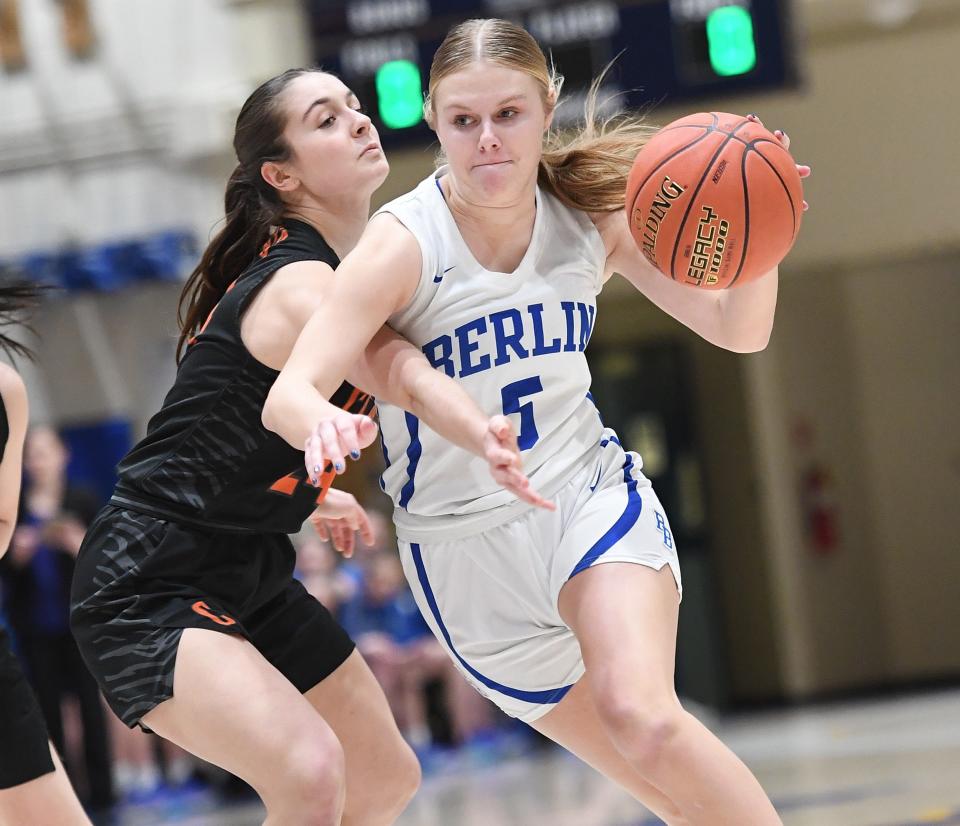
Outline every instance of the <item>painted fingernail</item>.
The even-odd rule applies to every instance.
[[[359,459],[361,454],[358,450],[351,450],[350,455],[353,460],[357,460]]]
[[[319,474],[321,472],[321,468],[320,465],[314,465],[313,470],[315,474]]]
[[[315,476],[311,476],[311,481],[314,486],[318,486],[318,478]]]
[[[334,469],[339,473],[340,472],[344,469],[344,465],[340,462],[336,462],[334,465]]]
[[[809,208],[809,204],[805,201],[803,201],[803,211],[807,211]]]

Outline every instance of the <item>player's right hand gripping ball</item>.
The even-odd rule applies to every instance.
[[[631,233],[649,263],[673,280],[702,289],[720,289],[742,285],[771,271],[787,255],[798,235],[803,209],[803,195],[800,174],[793,158],[778,138],[753,119],[725,113],[699,113],[675,121],[662,128],[636,156],[627,184],[626,209]]]

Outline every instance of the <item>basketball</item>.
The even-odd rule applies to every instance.
[[[631,234],[650,264],[675,281],[702,289],[721,289],[743,285],[769,272],[782,261],[792,247],[800,228],[803,198],[801,180],[792,156],[772,133],[747,117],[725,113],[699,113],[676,120],[657,132],[637,156],[628,177],[626,203]]]

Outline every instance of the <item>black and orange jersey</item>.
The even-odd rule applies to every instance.
[[[178,367],[177,377],[159,412],[150,420],[145,438],[131,450],[118,466],[119,480],[111,503],[164,518],[221,530],[292,533],[298,531],[333,479],[332,467],[325,468],[319,490],[310,484],[303,463],[303,454],[263,426],[261,418],[265,398],[279,373],[256,360],[241,342],[240,319],[250,301],[280,267],[302,260],[320,260],[335,268],[340,260],[315,229],[299,221],[286,219],[262,249],[258,258],[235,280],[190,343]],[[370,413],[375,403],[372,397],[344,382],[330,401],[349,412]]]

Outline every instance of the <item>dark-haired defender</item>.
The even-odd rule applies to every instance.
[[[302,327],[320,303],[333,270],[363,232],[371,196],[389,172],[375,132],[352,92],[330,73],[293,69],[265,83],[250,96],[237,118],[234,146],[239,162],[225,190],[226,222],[184,288],[178,376],[144,438],[120,464],[116,493],[89,530],[78,559],[73,590],[72,626],[85,659],[113,709],[129,725],[139,724],[250,782],[266,803],[269,824],[391,824],[416,789],[420,769],[398,731],[381,690],[346,634],[293,577],[295,554],[289,538],[313,511],[340,531],[368,533],[364,513],[352,496],[328,489],[334,470],[317,465],[306,478],[302,453],[262,427],[262,404]],[[489,423],[456,385],[433,371],[418,350],[385,328],[334,395],[355,454],[375,436],[370,392],[391,399],[488,458],[494,472],[525,495],[517,452],[502,448],[494,434],[504,423]]]

